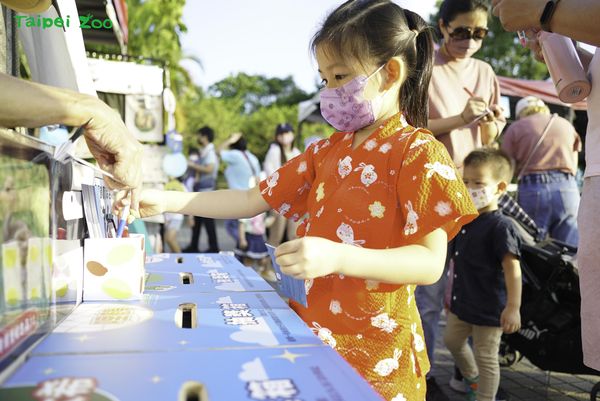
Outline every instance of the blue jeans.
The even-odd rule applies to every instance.
[[[544,236],[548,235],[554,238],[576,247],[578,243],[577,213],[580,199],[580,195],[576,180],[573,175],[559,171],[547,171],[549,172],[529,174],[521,178],[518,185],[518,202],[536,223],[541,230]]]
[[[418,286],[415,291],[415,299],[421,318],[427,352],[431,367],[431,371],[427,374],[427,378],[431,377],[434,365],[434,354],[436,342],[440,331],[439,324],[440,316],[443,309],[443,303],[445,290],[447,281],[448,263],[446,263],[441,278],[435,283],[430,285]]]

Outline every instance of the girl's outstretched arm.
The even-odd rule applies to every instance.
[[[266,211],[270,210],[270,206],[265,202],[260,193],[260,188],[257,186],[248,190],[224,190],[201,192],[164,191],[156,190],[144,190],[140,196],[139,209],[130,211],[136,217],[148,217],[166,212],[170,212],[221,219],[228,219],[249,218]],[[117,209],[128,201],[121,199],[117,204]]]
[[[427,285],[436,282],[442,274],[446,256],[447,246],[447,232],[440,228],[426,235],[414,244],[391,249],[369,249],[336,242],[318,237],[306,237],[293,240],[280,245],[276,250],[277,262],[281,267],[283,272],[296,278],[312,278],[324,276],[330,274],[337,274],[395,284],[412,284]]]

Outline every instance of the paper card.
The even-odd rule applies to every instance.
[[[301,279],[296,279],[283,273],[282,272],[280,267],[276,262],[275,253],[275,247],[269,244],[266,244],[267,249],[272,261],[273,266],[275,270],[277,279],[277,283],[281,292],[282,293],[289,298],[301,304],[305,307],[308,307],[308,305],[305,287],[305,280]]]

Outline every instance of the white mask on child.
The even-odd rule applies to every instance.
[[[489,186],[487,186],[480,188],[467,188],[470,196],[477,210],[481,210],[490,204],[493,200],[495,196],[493,187]]]

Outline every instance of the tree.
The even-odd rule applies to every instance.
[[[492,67],[497,75],[515,78],[539,80],[548,78],[548,71],[546,65],[534,59],[530,50],[522,46],[514,33],[506,32],[502,27],[498,18],[493,17],[488,27],[490,30],[481,50],[474,56],[489,63]]]
[[[291,76],[284,78],[267,78],[261,75],[249,75],[244,73],[240,73],[235,76],[231,76],[220,81],[209,87],[208,91],[209,95],[226,99],[242,99],[242,107],[239,112],[250,114],[263,107],[274,105],[293,105],[303,100],[309,99],[312,96],[297,87]]]

